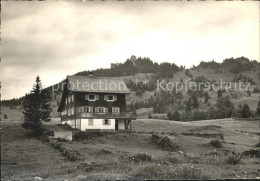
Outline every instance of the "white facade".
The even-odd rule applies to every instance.
[[[115,119],[106,119],[108,122],[108,124],[105,124],[105,119],[81,119],[81,124],[80,128],[83,132],[84,131],[87,129],[104,129],[115,130]]]
[[[96,130],[94,129],[101,130],[115,130],[116,128],[116,120],[114,119],[89,119],[85,118],[87,119],[80,119],[63,121],[62,124],[67,124],[71,126],[72,128],[76,128],[82,131],[91,130]],[[118,130],[125,130],[125,124],[124,120],[118,120]]]

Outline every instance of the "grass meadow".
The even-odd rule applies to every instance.
[[[67,180],[124,179],[130,180],[137,179],[216,179],[230,178],[234,179],[243,178],[255,178],[260,176],[259,170],[259,158],[242,155],[241,153],[250,149],[256,149],[255,146],[259,139],[259,121],[253,120],[248,121],[227,119],[184,122],[177,122],[164,120],[142,119],[135,120],[132,124],[133,128],[133,132],[118,132],[111,134],[104,134],[86,139],[65,142],[61,140],[56,141],[64,147],[71,149],[84,157],[84,160],[72,161],[66,158],[61,150],[56,149],[47,142],[28,137],[28,132],[21,127],[21,121],[4,120],[1,124],[2,130],[2,178],[5,180],[28,180],[40,177],[46,180]],[[179,145],[174,150],[164,149],[170,143],[158,144],[152,140],[152,135],[157,135],[162,138],[168,137],[170,142]],[[212,141],[219,143],[218,145],[212,144]]]

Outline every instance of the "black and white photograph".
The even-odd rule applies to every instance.
[[[41,180],[54,181],[130,180],[231,180],[260,179],[260,5],[258,1],[123,1],[73,0],[17,1],[1,1],[0,97],[1,169],[1,180],[37,181]]]

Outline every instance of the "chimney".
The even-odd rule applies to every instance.
[[[89,73],[89,77],[92,78],[93,76],[93,72],[91,70]]]

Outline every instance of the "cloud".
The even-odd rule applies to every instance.
[[[1,55],[2,59],[0,76],[2,77],[2,98],[11,98],[23,95],[30,90],[31,86],[14,91],[5,89],[3,85],[9,85],[13,82],[20,82],[25,81],[32,85],[36,75],[40,75],[45,85],[49,86],[62,80],[68,75],[84,70],[109,67],[112,62],[123,62],[132,55],[149,57],[156,62],[170,61],[188,67],[198,63],[202,60],[214,60],[221,61],[225,58],[243,56],[253,59],[259,60],[259,5],[254,2],[174,2],[170,1],[154,2],[140,2],[136,1],[128,2],[103,2],[59,1],[41,2],[3,1],[2,6],[2,30]]]

